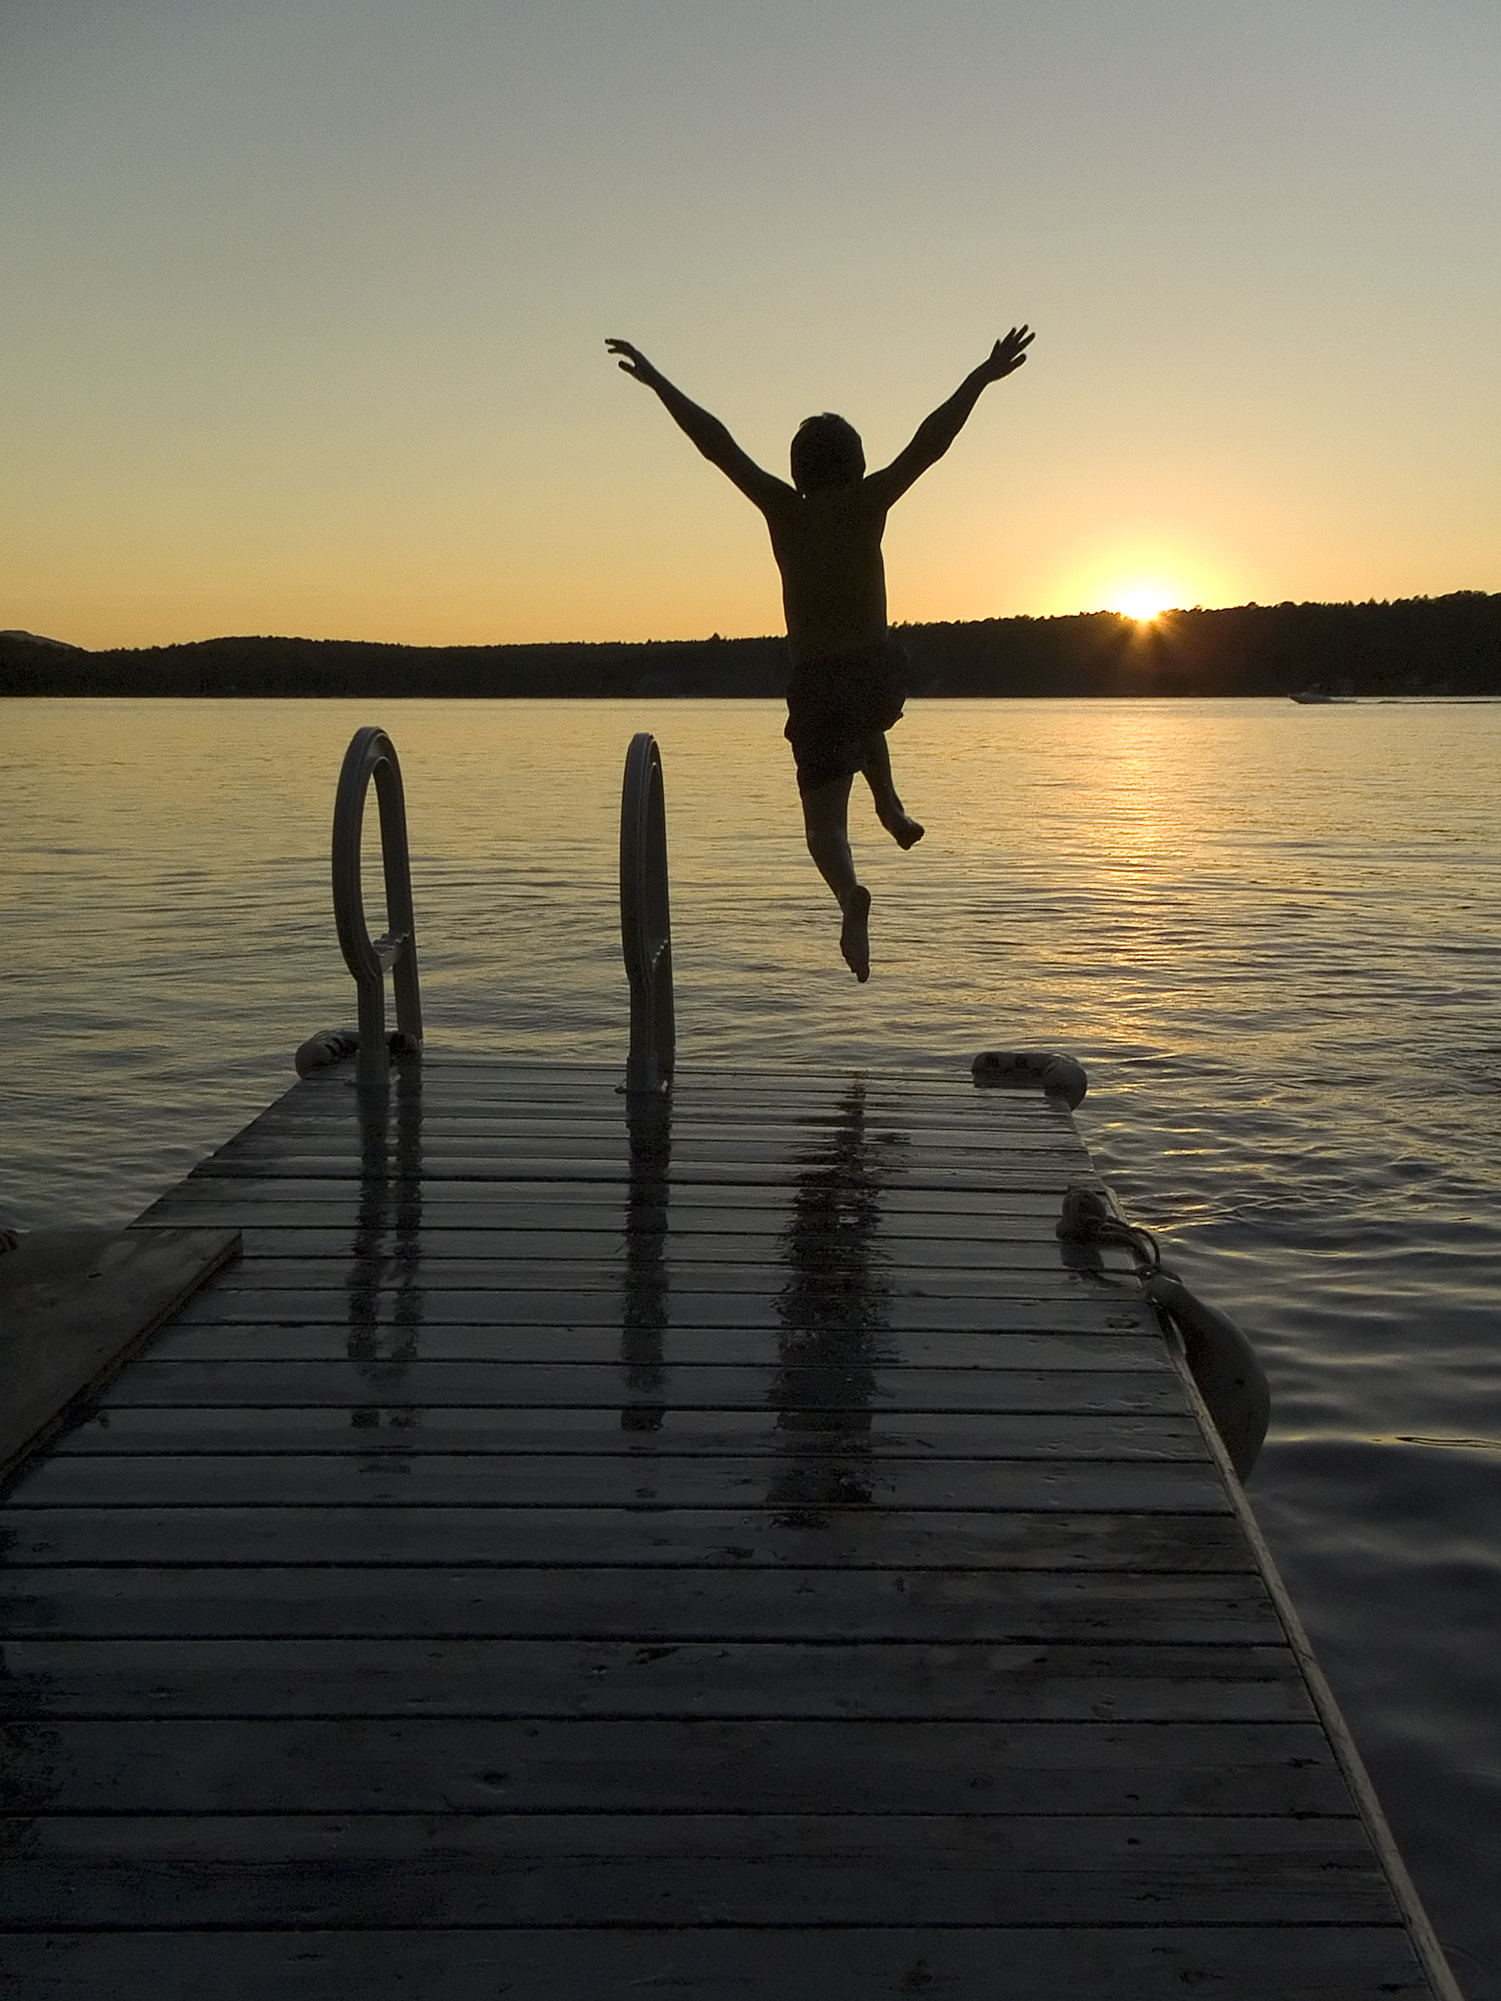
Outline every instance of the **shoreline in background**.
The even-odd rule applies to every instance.
[[[1169,611],[1149,623],[1111,612],[898,626],[894,629],[912,659],[911,694],[944,697],[1289,696],[1315,682],[1349,696],[1501,696],[1501,594],[1466,591],[1439,597],[1350,604],[1292,604]],[[29,634],[0,633],[0,696],[389,697],[418,694],[435,698],[780,697],[788,674],[785,640],[770,638],[435,647],[262,636],[220,638],[163,647],[89,651]]]

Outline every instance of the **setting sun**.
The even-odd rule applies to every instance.
[[[1154,622],[1170,602],[1172,595],[1170,589],[1157,582],[1143,581],[1122,588],[1113,593],[1111,599],[1112,608],[1140,623]]]

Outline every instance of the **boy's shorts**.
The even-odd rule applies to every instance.
[[[891,728],[901,717],[905,700],[908,659],[903,647],[888,639],[845,654],[795,664],[787,693],[788,719],[783,733],[793,748],[799,791],[803,794],[841,778],[850,777],[862,767],[867,739]]]

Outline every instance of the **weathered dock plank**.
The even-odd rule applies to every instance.
[[[1276,1644],[1280,1630],[1264,1589],[1255,1576],[984,1569],[758,1567],[713,1565],[644,1569],[628,1565],[541,1568],[428,1564],[280,1565],[250,1563],[167,1567],[71,1566],[63,1573],[31,1568],[7,1585],[0,1616],[15,1637],[325,1636],[632,1638],[649,1645],[735,1638],[817,1642],[830,1634],[863,1641],[992,1642],[1090,1641],[1107,1632],[1126,1641]]]
[[[1344,1817],[1144,1815],[669,1813],[521,1814],[453,1808],[439,1818],[401,1813],[47,1816],[7,1867],[7,1894],[16,1917],[36,1927],[248,1926],[576,1925],[583,1910],[597,1928],[648,1925],[902,1926],[960,1924],[1254,1923],[1310,1928],[1337,1923],[1378,1924],[1390,1910],[1389,1894],[1358,1820]]]
[[[667,1490],[675,1508],[803,1509],[798,1525],[812,1527],[805,1508],[818,1502],[881,1506],[884,1510],[973,1509],[1035,1512],[1109,1512],[1121,1496],[1115,1457],[1081,1457],[1077,1429],[1061,1440],[1074,1454],[939,1459],[915,1452],[899,1457],[889,1452],[857,1469],[837,1460],[826,1470],[814,1459],[782,1463],[774,1478],[766,1456],[673,1452],[668,1489],[638,1452],[437,1451],[413,1452],[406,1424],[376,1422],[390,1413],[361,1409],[362,1423],[343,1432],[341,1451],[260,1449],[261,1434],[212,1432],[207,1447],[195,1432],[193,1450],[137,1450],[138,1437],[115,1438],[119,1451],[59,1450],[34,1470],[9,1509],[17,1553],[28,1545],[27,1510],[54,1506],[266,1505],[269,1494],[282,1506],[396,1505],[413,1508],[476,1505],[532,1509],[582,1505],[649,1510]],[[1131,1497],[1136,1514],[1229,1514],[1229,1503],[1215,1470],[1198,1458],[1152,1460],[1139,1454],[1133,1461]]]
[[[0,1714],[10,1719],[184,1717],[224,1721],[258,1716],[342,1720],[430,1716],[539,1723],[550,1718],[745,1718],[770,1713],[784,1719],[855,1719],[1178,1723],[1204,1720],[1261,1723],[1313,1720],[1314,1708],[1296,1663],[1284,1647],[1119,1641],[1039,1644],[722,1641],[664,1646],[614,1640],[240,1638],[13,1640],[5,1648],[11,1672],[0,1684]]]
[[[387,1567],[411,1565],[690,1567],[728,1568],[847,1565],[852,1568],[987,1568],[1251,1572],[1255,1565],[1229,1515],[1202,1515],[1183,1521],[1160,1516],[1053,1512],[934,1510],[888,1518],[878,1552],[837,1518],[815,1525],[788,1519],[783,1509],[596,1507],[505,1509],[473,1505],[415,1507],[371,1504],[325,1508],[318,1517],[318,1554],[308,1559],[306,1509],[294,1503],[207,1507],[187,1501],[175,1506],[50,1507],[29,1538],[20,1526],[6,1557],[10,1570],[36,1565],[293,1565],[301,1561]]]
[[[1128,1335],[1109,1325],[1086,1332],[1016,1330],[992,1327],[944,1332],[903,1329],[899,1351],[894,1338],[871,1344],[873,1365],[901,1360],[915,1368],[930,1367],[950,1374],[966,1370],[1074,1372],[1099,1370],[1101,1339],[1110,1340],[1109,1365],[1113,1373],[1162,1372],[1161,1336],[1144,1331]],[[621,1360],[619,1328],[436,1323],[423,1319],[420,1354],[429,1362],[487,1361],[560,1367],[615,1365]],[[348,1360],[347,1323],[329,1322],[294,1325],[225,1322],[186,1325],[181,1318],[151,1347],[153,1361]],[[672,1354],[678,1367],[693,1369],[756,1367],[764,1357],[767,1342],[759,1329],[673,1326]],[[395,1361],[396,1342],[390,1340],[380,1352]]]
[[[645,1797],[662,1813],[713,1814],[738,1792],[752,1793],[766,1812],[818,1815],[833,1796],[849,1814],[1029,1814],[1043,1795],[1051,1815],[1217,1814],[1229,1785],[1247,1814],[1349,1816],[1349,1803],[1322,1750],[1317,1724],[984,1722],[879,1719],[828,1729],[824,1720],[732,1717],[685,1734],[676,1721],[657,1719],[341,1719],[118,1719],[13,1726],[6,1811],[24,1810],[26,1763],[49,1764],[62,1774],[48,1802],[55,1812],[98,1814],[126,1810],[148,1795],[159,1811],[191,1816],[208,1799],[223,1813],[382,1812],[398,1797],[406,1811],[440,1815],[453,1810],[586,1814],[635,1812]]]
[[[1313,2001],[1425,1996],[1432,1991],[1415,1963],[1396,1963],[1385,1927],[1304,1928],[1294,1956],[1282,1931],[1251,1926],[1166,1927],[1150,1923],[1140,1927],[907,1927],[772,1930],[735,1928],[598,1930],[586,1928],[256,1932],[59,1934],[27,1956],[28,1969],[45,1951],[49,1995],[99,1994],[118,1978],[121,1992],[152,1994],[154,2001],[265,2001],[266,1995],[294,1994],[308,2001],[424,2001],[491,2001],[505,1992],[634,2001],[655,1989],[693,2001],[869,2001],[872,1996],[932,1993],[1013,1997],[1063,1996],[1118,2001],[1201,1993]]]
[[[932,1077],[684,1079],[668,1105],[627,1113],[612,1071],[431,1060],[399,1064],[378,1093],[333,1070],[302,1083],[148,1213],[152,1225],[240,1230],[243,1259],[202,1293],[18,1481],[0,1511],[0,1805],[6,1850],[0,1966],[8,1995],[492,1996],[987,1996],[1432,1994],[1388,1872],[1197,1414],[1125,1261],[1059,1246],[1052,1229],[1064,1188],[1092,1172],[1071,1121],[1054,1102]]]
[[[479,1455],[488,1462],[487,1476],[498,1484],[532,1480],[542,1469],[522,1462],[568,1457],[570,1480],[589,1483],[596,1462],[603,1491],[612,1490],[625,1470],[638,1491],[660,1467],[673,1482],[682,1476],[679,1460],[758,1459],[755,1469],[741,1474],[769,1505],[802,1494],[861,1501],[864,1481],[888,1465],[912,1459],[932,1468],[944,1462],[1030,1459],[1040,1462],[1182,1462],[1204,1466],[1200,1428],[1189,1414],[1095,1416],[1075,1413],[970,1413],[904,1417],[862,1411],[859,1424],[810,1422],[769,1437],[776,1411],[670,1410],[645,1387],[624,1384],[617,1408],[419,1407],[389,1380],[384,1361],[362,1359],[352,1376],[349,1405],[333,1406],[111,1406],[83,1424],[56,1448],[59,1454],[88,1452],[120,1459],[122,1481],[131,1477],[124,1463],[138,1453],[341,1452],[386,1463],[435,1455]],[[1119,1507],[1129,1506],[1131,1481],[1117,1472],[1113,1491]],[[622,1469],[613,1462],[624,1435],[639,1442]],[[808,1486],[808,1478],[826,1475],[837,1484]]]
[[[1063,1371],[863,1365],[854,1381],[850,1365],[809,1362],[777,1368],[725,1364],[658,1368],[653,1388],[666,1409],[763,1414],[768,1406],[848,1414],[853,1422],[875,1413],[934,1415],[959,1412],[1181,1413],[1181,1396],[1175,1379],[1165,1372],[1108,1369]],[[350,1360],[338,1360],[143,1360],[133,1373],[130,1395],[137,1405],[332,1405],[349,1408]],[[418,1361],[400,1363],[402,1397],[425,1406],[557,1409],[621,1408],[620,1384],[597,1365],[490,1360]]]

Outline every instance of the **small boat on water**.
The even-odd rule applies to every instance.
[[[1321,682],[1315,681],[1305,688],[1292,694],[1291,699],[1296,704],[1307,705],[1350,704],[1358,699],[1348,683],[1338,683],[1333,690]]]

